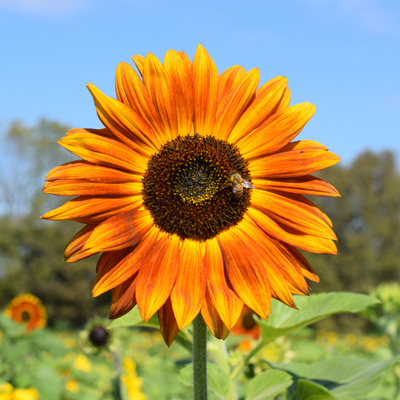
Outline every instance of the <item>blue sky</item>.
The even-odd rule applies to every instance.
[[[243,65],[247,70],[256,67],[261,71],[261,83],[277,75],[288,76],[293,104],[306,101],[316,104],[317,112],[301,134],[300,138],[316,140],[326,145],[348,163],[360,152],[368,148],[377,151],[390,148],[400,155],[400,2],[395,0],[225,0],[193,2],[188,1],[84,0],[0,0],[0,35],[1,51],[0,74],[0,132],[4,130],[12,119],[20,119],[28,124],[33,124],[42,116],[60,121],[75,127],[100,127],[90,94],[85,87],[86,82],[91,82],[108,95],[114,96],[114,72],[119,61],[131,62],[131,55],[151,52],[161,59],[168,49],[183,50],[192,58],[198,43],[202,43],[214,60],[220,72],[235,64]]]

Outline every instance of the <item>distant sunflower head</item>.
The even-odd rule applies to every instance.
[[[138,305],[143,320],[148,321],[157,311],[164,340],[170,345],[179,330],[189,324],[200,311],[211,332],[218,338],[225,338],[238,319],[245,304],[265,320],[269,313],[271,296],[294,308],[292,294],[309,294],[306,278],[318,282],[318,278],[298,249],[319,253],[336,254],[335,238],[329,218],[303,195],[339,196],[338,192],[330,185],[310,174],[339,162],[339,158],[322,145],[311,140],[293,141],[314,113],[315,107],[307,102],[290,106],[290,94],[285,77],[274,78],[259,87],[259,72],[257,68],[246,72],[243,67],[234,66],[219,74],[213,60],[200,44],[192,62],[184,52],[167,51],[162,64],[153,54],[132,57],[139,74],[127,63],[119,63],[116,73],[116,99],[106,96],[91,84],[88,85],[104,129],[73,129],[58,143],[82,159],[55,168],[46,176],[45,193],[77,197],[42,217],[51,220],[72,220],[87,224],[69,243],[65,251],[66,262],[74,262],[102,251],[92,293],[96,296],[113,289],[110,318],[118,318]]]
[[[38,329],[42,328],[46,326],[47,320],[46,311],[39,298],[30,294],[21,294],[10,301],[5,311],[5,315],[12,319],[18,323],[25,324],[27,332],[28,332],[34,329]]]
[[[246,306],[244,306],[237,322],[232,329],[232,334],[239,335],[247,335],[255,339],[259,338],[260,334],[260,328],[256,321],[254,316],[254,312]]]

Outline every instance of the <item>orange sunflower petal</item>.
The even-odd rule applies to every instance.
[[[287,144],[297,136],[315,112],[315,106],[309,103],[301,103],[296,105],[286,108],[276,113],[263,123],[251,133],[238,142],[242,154],[247,160],[263,156],[277,151]]]
[[[205,49],[199,44],[194,58],[191,71],[194,84],[194,102],[195,106],[194,119],[194,131],[204,136],[212,133],[216,117],[218,102],[218,71],[213,61]]]
[[[106,128],[107,128],[122,142],[133,149],[134,151],[147,157],[158,149],[154,143],[156,137],[152,128],[140,114],[121,102],[105,95],[93,85],[89,83],[87,86],[93,98],[99,118]]]
[[[175,101],[175,97],[170,76],[162,64],[153,54],[149,53],[146,58],[143,75],[143,81],[146,88],[152,99],[161,121],[165,130],[166,137],[169,141],[173,139],[179,134],[178,127],[177,107]]]
[[[118,318],[124,315],[130,311],[136,304],[136,293],[137,274],[135,274],[119,285],[113,289],[111,302],[111,306],[109,318],[114,319]]]
[[[291,230],[286,226],[286,227],[281,226],[278,222],[271,218],[263,212],[253,207],[249,207],[247,213],[260,228],[264,230],[267,234],[284,242],[309,252],[315,253],[332,254],[336,254],[337,252],[336,246],[332,240],[311,235],[304,234],[297,231]]]
[[[223,322],[216,309],[207,291],[206,294],[201,311],[202,316],[206,324],[210,330],[213,335],[218,339],[225,340],[228,335],[230,331]]]
[[[74,180],[59,180],[46,182],[43,188],[44,193],[62,196],[80,196],[84,195],[101,196],[114,195],[118,196],[131,195],[137,195],[142,193],[142,187],[140,183],[131,182],[125,183],[112,183],[92,182],[84,180]]]
[[[291,97],[291,93],[289,88],[287,86],[277,107],[277,112],[288,107],[290,103]]]
[[[130,247],[117,251],[103,253],[98,262],[96,270],[97,274],[92,290],[93,296],[97,296],[119,285],[138,271],[143,264],[143,261],[146,256],[152,249],[157,242],[158,232],[158,228],[152,228],[146,236],[140,242],[137,246]]]
[[[178,120],[178,130],[181,135],[184,135],[192,132],[193,126],[194,100],[194,95],[193,82],[191,78],[191,66],[189,67],[187,63],[175,50],[170,50],[165,54],[164,61],[164,66],[170,77],[173,91],[175,97]]]
[[[282,226],[286,226],[290,229],[295,230],[303,234],[311,235],[333,240],[337,239],[328,222],[325,218],[326,216],[319,211],[316,206],[312,207],[302,196],[296,197],[288,194],[282,195],[277,193],[265,191],[254,191],[252,199],[252,207],[259,209],[276,221]]]
[[[255,99],[242,115],[229,136],[229,141],[235,143],[243,137],[247,135],[264,122],[276,109],[285,91],[287,83],[287,78],[281,77],[277,77],[264,84],[256,93]]]
[[[112,196],[106,197],[80,196],[49,212],[42,216],[41,219],[52,220],[71,220],[88,224],[94,224],[116,215],[133,210],[142,206],[143,202],[141,196],[122,196],[114,197]]]
[[[189,57],[182,51],[179,51],[178,54],[182,59],[188,67],[189,69],[190,70],[191,70],[192,62],[191,62]]]
[[[258,69],[252,69],[241,77],[236,88],[230,92],[228,97],[226,98],[224,107],[220,111],[213,129],[213,135],[224,140],[228,139],[231,132],[243,112],[253,100],[255,96],[255,92],[259,83],[260,73]]]
[[[175,285],[171,293],[171,300],[174,313],[179,329],[182,329],[190,323],[197,315],[200,312],[204,298],[206,289],[206,283],[201,243],[196,241],[184,240],[180,252],[179,269]]]
[[[87,257],[91,256],[93,253],[82,250],[86,242],[92,233],[96,225],[87,225],[82,229],[70,240],[65,249],[64,254],[66,262],[75,262]]]
[[[308,285],[304,278],[301,266],[303,260],[298,260],[296,255],[300,253],[295,249],[291,252],[292,247],[281,243],[280,241],[270,237],[261,229],[256,226],[249,216],[245,215],[242,226],[241,227],[245,234],[249,234],[246,232],[253,231],[251,236],[255,243],[255,247],[262,246],[260,252],[265,252],[263,259],[268,260],[266,265],[267,270],[270,270],[269,277],[271,274],[271,268],[279,271],[279,275],[286,283],[291,293],[298,294],[308,295]]]
[[[143,82],[133,68],[128,64],[121,62],[118,66],[116,72],[116,92],[118,100],[129,106],[134,110],[139,113],[154,130],[156,134],[152,139],[157,147],[161,146],[164,142],[163,139],[165,136],[165,130],[156,109],[148,92]]]
[[[218,102],[217,117],[224,108],[225,108],[227,104],[232,92],[236,92],[239,85],[243,76],[246,72],[244,68],[240,66],[236,65],[231,67],[220,74],[219,79],[219,93]]]
[[[306,149],[302,150],[294,150],[272,154],[265,157],[249,161],[249,167],[252,172],[252,178],[288,178],[306,175],[313,173],[328,167],[334,165],[340,161],[340,158],[334,154],[320,149]]]
[[[295,193],[308,195],[321,196],[340,197],[339,193],[333,186],[322,180],[312,175],[307,175],[299,177],[282,179],[252,179],[252,182],[257,189],[268,190],[277,190],[290,193]]]
[[[141,263],[138,279],[137,288],[137,296],[138,306],[143,320],[146,322],[152,317],[165,302],[169,296],[175,282],[179,267],[179,252],[180,240],[178,236],[174,235],[170,237],[168,235],[164,235],[153,249],[149,251],[147,256]]]
[[[92,133],[89,133],[84,130],[76,130],[76,132],[61,139],[58,143],[66,149],[78,156],[90,162],[128,171],[134,174],[143,175],[147,166],[147,160],[137,153],[133,151],[125,145],[115,140],[99,136]]]
[[[229,285],[225,275],[224,263],[221,250],[217,240],[215,238],[206,242],[205,260],[205,266],[208,296],[209,296],[216,309],[218,314],[229,330],[235,325],[240,315],[243,306],[243,302],[232,289]]]
[[[257,254],[262,265],[265,270],[268,277],[269,285],[271,292],[271,296],[289,306],[293,308],[296,308],[295,304],[285,278],[282,274],[281,264],[288,263],[280,251],[271,245],[266,238],[265,234],[256,226],[250,224],[244,221],[234,230],[238,238],[239,238],[251,248],[254,253]]]
[[[121,171],[116,169],[93,164],[86,161],[73,161],[54,168],[46,175],[46,181],[67,180],[78,180],[83,179],[90,182],[104,182],[102,183],[111,182],[115,183],[136,182],[141,182],[141,179],[136,175]]]
[[[158,316],[161,332],[166,343],[168,347],[170,346],[177,335],[179,331],[179,329],[174,313],[172,306],[171,300],[172,299],[168,298],[162,307],[158,311]]]
[[[126,247],[133,246],[138,243],[149,230],[152,227],[153,223],[148,211],[135,210],[123,214],[112,217],[103,222],[96,227],[92,234],[86,242],[82,250],[94,254],[99,252],[120,250]]]
[[[138,70],[142,77],[143,77],[143,73],[145,61],[145,57],[138,55],[134,55],[132,58],[133,61]]]
[[[270,310],[270,305],[271,293],[268,276],[259,259],[252,249],[244,242],[233,233],[233,229],[221,233],[218,237],[218,241],[221,248],[229,280],[235,291],[244,303],[252,309],[263,318],[267,320]]]

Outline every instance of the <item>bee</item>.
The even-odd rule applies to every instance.
[[[243,179],[240,174],[235,172],[230,174],[230,181],[232,185],[232,190],[233,194],[236,199],[240,199],[243,193],[243,188],[253,189],[256,187],[249,182]]]

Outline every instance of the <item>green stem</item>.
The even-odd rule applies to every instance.
[[[207,400],[207,365],[206,361],[207,333],[207,328],[205,323],[200,313],[196,317],[193,322],[193,370],[194,396],[194,400]]]

